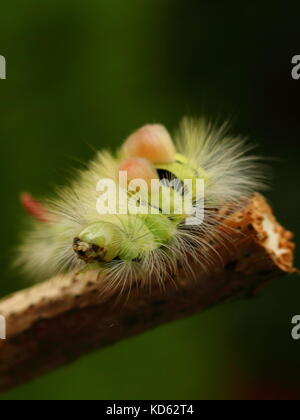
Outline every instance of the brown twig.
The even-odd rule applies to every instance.
[[[177,287],[170,283],[163,292],[155,283],[150,293],[146,288],[133,288],[127,300],[120,300],[118,290],[109,296],[98,293],[106,279],[96,279],[90,274],[59,277],[17,293],[0,301],[0,314],[7,319],[7,339],[0,342],[0,389],[4,390],[30,380],[46,372],[73,361],[84,354],[159,325],[194,313],[233,298],[251,296],[272,279],[296,271],[293,267],[293,250],[292,235],[277,223],[270,208],[262,196],[255,194],[239,212],[224,220],[231,232],[230,247],[225,246],[221,249],[216,249],[222,256],[225,266],[217,268],[208,274],[201,271],[201,267],[194,262],[192,268],[197,273],[197,281],[190,280],[182,270],[173,277]],[[222,211],[226,216],[226,208]]]

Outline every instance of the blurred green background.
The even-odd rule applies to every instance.
[[[93,156],[92,148],[115,147],[134,129],[148,122],[162,122],[172,130],[184,114],[233,119],[233,132],[247,135],[259,145],[259,153],[278,158],[274,163],[273,189],[267,194],[280,220],[299,237],[300,227],[299,175],[300,129],[299,112],[300,82],[291,79],[291,57],[300,53],[300,2],[286,1],[280,6],[268,1],[138,0],[88,0],[84,2],[45,0],[12,0],[1,4],[0,25],[0,54],[7,58],[7,80],[0,80],[1,209],[0,232],[1,296],[27,285],[25,279],[10,269],[11,250],[18,240],[22,210],[18,201],[19,192],[26,190],[40,197],[56,184],[62,184],[79,159],[86,160]],[[47,375],[31,383],[1,395],[1,399],[162,399],[283,398],[300,396],[300,343],[291,340],[291,317],[300,313],[300,280],[296,275],[273,283],[257,299],[228,304],[125,341],[86,357],[72,365]]]

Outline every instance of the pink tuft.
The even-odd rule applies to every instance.
[[[27,213],[38,221],[44,223],[48,223],[49,221],[49,216],[47,211],[40,202],[34,199],[30,194],[24,193],[22,194],[21,195],[21,202],[23,206],[23,207]]]

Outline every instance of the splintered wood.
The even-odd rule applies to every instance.
[[[170,321],[190,315],[230,299],[250,296],[257,293],[266,283],[274,279],[296,271],[293,266],[294,252],[293,235],[282,227],[276,220],[269,205],[261,195],[256,194],[247,202],[243,208],[228,217],[228,209],[223,209],[220,216],[224,217],[220,227],[230,237],[230,241],[214,245],[216,253],[222,258],[223,264],[218,264],[209,272],[203,272],[200,264],[192,260],[190,265],[197,278],[192,280],[183,269],[179,269],[171,281],[167,282],[164,290],[153,280],[151,288],[133,286],[129,294],[124,290],[125,297],[120,296],[120,290],[113,290],[109,295],[101,293],[107,279],[103,277],[98,278],[93,274],[61,276],[17,293],[0,301],[0,314],[6,319],[7,329],[7,340],[0,340],[0,389],[4,390],[30,380],[44,373],[75,360],[82,355]]]

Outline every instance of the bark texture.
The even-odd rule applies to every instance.
[[[273,279],[296,271],[293,265],[294,244],[292,242],[292,234],[277,223],[271,209],[262,196],[255,194],[241,210],[228,217],[228,209],[223,209],[224,223],[220,228],[230,234],[230,242],[219,245],[215,244],[215,250],[222,256],[223,266],[219,261],[209,273],[204,273],[196,262],[191,262],[192,268],[196,274],[197,280],[191,280],[182,269],[174,275],[173,282],[169,282],[163,291],[154,281],[151,289],[144,287],[134,287],[126,298],[120,298],[120,291],[116,290],[109,295],[101,293],[106,280],[105,278],[98,279],[92,274],[61,276],[19,292],[0,301],[0,314],[7,319],[7,340],[0,340],[0,390],[4,390],[30,380],[60,366],[73,361],[82,355],[175,319],[181,318],[231,299],[252,296]]]

